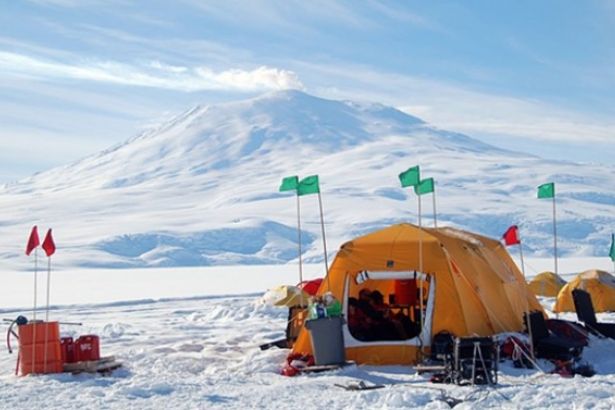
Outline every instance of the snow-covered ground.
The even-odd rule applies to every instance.
[[[52,319],[83,322],[85,326],[62,326],[66,335],[93,333],[100,334],[103,355],[117,355],[126,366],[109,377],[69,374],[18,378],[14,376],[15,355],[9,355],[4,347],[0,349],[0,409],[56,408],[61,409],[105,408],[112,409],[145,408],[171,409],[246,408],[450,408],[445,400],[452,398],[463,400],[456,408],[615,408],[615,341],[593,339],[584,356],[599,372],[595,377],[566,379],[532,370],[519,370],[504,364],[497,388],[475,388],[430,384],[426,376],[418,376],[411,367],[399,366],[376,367],[370,366],[351,367],[327,373],[289,378],[277,374],[288,351],[276,349],[260,352],[259,344],[282,336],[287,314],[286,310],[262,305],[259,297],[266,289],[279,284],[297,282],[297,268],[293,265],[278,266],[153,269],[141,270],[67,271],[53,273],[53,302]],[[32,273],[3,273],[3,285],[0,289],[0,317],[13,318],[18,314],[32,314],[23,308],[31,303]],[[613,269],[607,258],[559,260],[561,269],[568,274],[591,268]],[[347,392],[333,385],[360,381],[387,385],[383,389],[360,392]],[[529,259],[529,276],[551,267],[552,260]],[[307,265],[306,277],[319,276],[322,265]],[[615,313],[599,315],[601,320],[615,321]],[[553,299],[542,298],[544,306],[550,309]]]

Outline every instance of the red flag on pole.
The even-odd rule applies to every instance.
[[[49,229],[47,233],[43,242],[42,247],[48,257],[52,256],[55,252],[56,248],[52,235],[52,229]]]
[[[516,245],[521,243],[518,232],[518,228],[516,225],[512,225],[514,226],[509,227],[505,233],[503,235],[503,239],[505,243],[506,246]]]
[[[29,256],[32,251],[37,247],[40,245],[40,241],[38,233],[37,227],[35,224],[32,229],[28,240],[27,247],[25,253]]]

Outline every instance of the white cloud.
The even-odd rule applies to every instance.
[[[207,79],[212,78],[217,82],[221,84],[228,84],[240,89],[248,90],[261,88],[266,89],[285,89],[296,88],[300,89],[304,88],[295,73],[290,71],[262,66],[250,71],[234,69],[224,71],[217,73],[205,68],[201,68],[197,69],[197,73],[203,78]]]
[[[0,73],[37,78],[43,80],[60,79],[93,81],[97,82],[168,89],[180,91],[224,90],[252,91],[294,88],[302,89],[303,85],[294,72],[272,67],[262,66],[249,70],[235,68],[219,71],[203,66],[190,67],[174,66],[155,61],[143,66],[132,65],[113,61],[85,61],[65,63],[9,52],[0,51]]]

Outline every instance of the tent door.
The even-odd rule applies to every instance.
[[[418,336],[410,339],[402,340],[389,340],[367,341],[362,341],[355,338],[350,331],[347,319],[344,323],[343,330],[345,347],[389,346],[394,345],[425,346],[430,346],[431,342],[431,338],[435,300],[435,291],[436,283],[435,278],[431,275],[424,275],[429,284],[428,296],[423,328]],[[388,280],[409,277],[411,273],[389,272],[389,277],[382,271],[376,275],[368,274],[370,280]],[[343,298],[343,311],[344,317],[348,318],[348,301],[351,283],[351,279],[348,273],[345,280]],[[375,275],[379,279],[372,279]],[[411,276],[415,275],[412,271]]]

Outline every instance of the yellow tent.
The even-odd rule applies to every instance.
[[[275,288],[268,290],[263,296],[261,300],[265,303],[274,306],[288,307],[299,306],[307,306],[311,296],[296,286],[288,285],[282,285]]]
[[[558,275],[552,272],[543,272],[535,276],[529,283],[529,287],[534,293],[536,295],[552,297],[557,297],[558,294],[562,287],[566,285],[566,281]]]
[[[445,330],[457,336],[479,335],[485,336],[508,331],[521,331],[523,327],[523,313],[529,309],[544,311],[528,287],[517,267],[499,241],[452,228],[422,229],[410,224],[399,224],[356,238],[342,246],[330,268],[328,278],[322,281],[318,294],[330,291],[342,302],[344,316],[348,319],[343,326],[346,359],[367,364],[416,364],[422,346],[428,351],[433,336]],[[405,314],[416,323],[421,323],[419,312],[423,312],[423,325],[418,336],[403,340],[362,340],[349,328],[349,298],[358,298],[361,289],[378,290],[391,302],[390,308],[397,314]],[[293,353],[311,353],[312,349],[308,331],[303,328],[293,349]],[[399,293],[398,281],[414,281],[414,286],[407,287],[416,295],[404,295]],[[399,301],[415,300],[405,306],[395,305],[390,295]],[[424,294],[423,303],[415,296]],[[422,248],[422,257],[418,256]]]
[[[615,311],[615,277],[604,271],[598,270],[589,270],[579,274],[560,290],[554,308],[554,312],[574,312],[575,309],[572,297],[572,290],[578,288],[587,291],[591,295],[593,307],[596,312]]]

